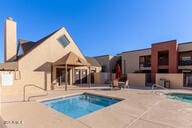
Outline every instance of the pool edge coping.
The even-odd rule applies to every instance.
[[[44,101],[52,100],[66,97],[77,95],[84,94],[85,93],[95,95],[104,97],[111,98],[119,100],[123,101],[121,100],[126,100],[123,98],[117,97],[106,95],[104,95],[95,93],[85,92],[87,91],[83,92],[77,93],[68,94],[60,96],[59,96],[48,98],[43,99],[35,100],[35,102],[39,102],[40,103]]]

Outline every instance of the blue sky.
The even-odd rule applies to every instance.
[[[152,43],[160,42],[170,40],[177,39],[179,43],[192,41],[192,0],[1,0],[0,3],[0,62],[3,62],[4,51],[4,43],[3,39],[4,35],[4,22],[7,17],[12,17],[17,23],[17,35],[18,39],[24,39],[34,41],[36,41],[63,26],[66,28],[85,56],[95,56],[107,54],[111,54],[114,55],[121,52],[138,49],[149,48]]]

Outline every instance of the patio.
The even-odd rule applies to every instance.
[[[73,86],[68,89],[68,91],[64,91],[64,88],[52,91],[48,91],[48,95],[41,97],[35,97],[30,99],[30,102],[21,102],[23,98],[22,96],[13,96],[7,97],[2,99],[2,117],[4,121],[22,121],[22,124],[7,124],[7,128],[35,128],[33,127],[42,128],[54,128],[52,127],[61,128],[108,128],[106,127],[115,128],[192,128],[192,104],[190,104],[170,99],[163,96],[158,95],[150,90],[150,88],[140,87],[131,86],[130,89],[112,90],[105,86],[99,85],[101,86],[87,87],[81,87]],[[61,114],[52,109],[51,109],[36,101],[40,100],[53,98],[80,93],[84,92],[88,92],[96,94],[109,96],[121,98],[126,99],[113,105],[97,111],[77,119],[76,120]],[[190,92],[190,90],[171,90],[171,92],[179,91],[180,92]]]

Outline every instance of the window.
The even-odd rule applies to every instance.
[[[151,56],[146,56],[146,61],[147,65],[150,65],[151,67]]]
[[[140,56],[139,59],[140,67],[144,67],[145,59],[145,57],[144,56]]]
[[[139,59],[139,63],[140,67],[150,67],[151,65],[151,55],[148,55],[144,56],[140,56]]]
[[[70,43],[68,39],[67,39],[65,35],[62,35],[62,36],[58,38],[58,41],[63,45],[61,46],[65,47]]]

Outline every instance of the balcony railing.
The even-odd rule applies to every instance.
[[[192,65],[192,61],[191,60],[189,61],[179,61],[179,66],[188,66]]]
[[[140,64],[140,67],[151,67],[151,63],[142,63],[144,64]]]

